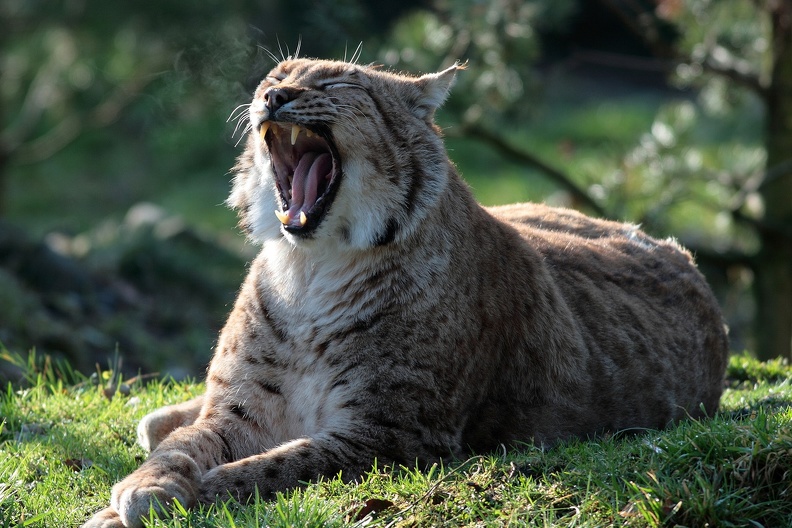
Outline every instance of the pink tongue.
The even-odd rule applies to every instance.
[[[313,207],[318,197],[320,182],[325,179],[329,179],[332,171],[332,156],[328,153],[307,152],[302,156],[294,172],[292,184],[292,193],[291,205],[288,211],[289,223],[299,225],[300,211],[309,212]]]

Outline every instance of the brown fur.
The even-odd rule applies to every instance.
[[[231,203],[239,209],[242,223],[263,246],[241,289],[209,369],[205,398],[148,416],[139,427],[143,443],[155,449],[142,467],[114,487],[112,503],[84,526],[139,526],[153,498],[167,504],[176,497],[185,507],[234,495],[244,500],[257,489],[264,497],[322,476],[358,477],[375,462],[420,465],[526,441],[541,442],[634,428],[661,428],[685,416],[701,417],[717,410],[727,356],[727,339],[716,301],[688,253],[672,241],[654,240],[630,225],[592,219],[572,211],[528,204],[485,209],[478,205],[446,156],[432,117],[452,82],[456,68],[416,79],[344,63],[299,60],[283,62],[261,83],[251,107],[252,134],[238,165]],[[280,147],[288,158],[286,138],[293,122],[322,135],[336,150],[322,202],[305,201],[306,223],[300,227],[292,188],[269,167]],[[332,148],[313,138],[294,147],[321,155]],[[267,148],[256,133],[264,120],[272,123]],[[270,211],[281,207],[284,225]]]

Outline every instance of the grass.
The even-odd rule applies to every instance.
[[[257,499],[245,507],[230,500],[188,511],[176,507],[171,519],[150,519],[150,527],[369,526],[467,526],[516,525],[539,526],[792,526],[792,368],[780,361],[761,363],[745,355],[732,357],[721,411],[713,419],[683,422],[667,430],[627,435],[619,434],[589,441],[571,441],[546,450],[529,444],[519,450],[489,454],[421,471],[409,468],[374,468],[359,484],[345,484],[339,479],[327,480],[267,501]],[[26,375],[25,388],[7,386],[0,399],[0,526],[76,526],[108,503],[111,485],[139,465],[145,454],[134,442],[136,422],[146,413],[164,404],[182,401],[202,391],[200,383],[187,382],[119,380],[108,370],[88,378],[41,358],[28,360],[3,352],[6,358],[16,362]],[[112,391],[124,381],[124,390]]]

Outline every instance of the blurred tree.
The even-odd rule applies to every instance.
[[[202,54],[218,61],[218,51],[224,48],[226,55],[239,56],[238,43],[242,40],[232,35],[238,26],[245,27],[237,14],[217,9],[221,2],[204,2],[199,6],[186,2],[139,2],[119,4],[111,9],[98,1],[46,3],[34,0],[6,0],[1,5],[3,21],[0,93],[3,110],[0,139],[0,214],[7,203],[5,193],[11,168],[38,164],[50,158],[88,132],[118,125],[112,135],[121,145],[135,142],[143,121],[156,113],[156,101],[167,100],[166,95],[177,95],[179,102],[172,97],[169,102],[190,106],[183,93],[177,94],[187,67],[200,64]],[[193,84],[199,86],[204,97],[218,86]],[[211,43],[216,49],[209,52],[201,43]]]
[[[387,65],[402,65],[413,71],[430,71],[449,66],[457,61],[464,61],[468,71],[457,77],[457,85],[445,107],[448,117],[460,119],[452,127],[451,134],[474,138],[495,147],[503,156],[541,171],[585,207],[602,216],[607,214],[594,199],[571,178],[527,151],[511,147],[496,130],[499,123],[513,124],[519,123],[530,116],[535,107],[527,101],[537,93],[540,76],[536,71],[536,63],[541,56],[540,33],[563,29],[577,9],[577,0],[493,0],[485,1],[457,0],[450,2],[436,2],[430,10],[417,11],[401,20],[380,52],[380,59]]]
[[[117,5],[112,8],[97,0],[52,3],[39,0],[4,0],[0,5],[4,29],[0,36],[0,197],[0,217],[7,204],[7,183],[15,168],[40,164],[91,131],[112,128],[112,136],[121,147],[129,150],[155,136],[158,126],[173,127],[173,121],[223,120],[236,103],[243,100],[273,63],[269,56],[289,55],[301,48],[303,53],[318,56],[342,56],[347,47],[350,52],[373,31],[385,31],[397,16],[422,2],[418,0],[381,1],[350,0],[328,3],[311,0],[277,1],[238,0],[231,3],[215,0],[197,3],[182,0],[140,0]]]
[[[758,156],[748,156],[757,163],[751,168],[732,163],[732,153],[724,152],[719,162],[720,175],[709,173],[711,186],[721,184],[718,192],[724,198],[714,203],[723,213],[721,219],[729,222],[733,233],[753,241],[750,248],[742,241],[735,240],[720,254],[721,260],[746,264],[753,272],[756,303],[755,325],[756,353],[759,358],[792,357],[792,2],[781,0],[658,0],[655,10],[636,9],[636,3],[613,0],[601,0],[604,5],[620,15],[628,27],[645,37],[658,55],[674,61],[676,82],[697,87],[700,91],[704,108],[711,114],[732,115],[746,105],[756,102],[764,109],[764,142]],[[680,36],[672,41],[661,39],[659,29],[666,23],[672,23]]]
[[[457,78],[457,86],[447,104],[450,116],[460,116],[463,122],[472,123],[505,115],[515,121],[530,114],[531,105],[525,105],[525,98],[534,92],[539,79],[535,72],[535,63],[541,55],[539,32],[564,25],[576,8],[576,0],[454,0],[434,2],[429,10],[416,11],[399,21],[378,56],[387,65],[402,65],[413,71],[435,71],[462,59],[470,70]]]

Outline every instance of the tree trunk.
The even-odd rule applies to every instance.
[[[6,207],[8,203],[8,186],[9,174],[8,169],[10,158],[10,148],[3,136],[2,130],[0,129],[0,218],[6,217]],[[0,127],[5,124],[5,118],[3,106],[4,105],[0,104]],[[3,44],[2,39],[0,39],[0,44]]]
[[[8,184],[8,172],[7,170],[9,157],[3,145],[0,143],[0,218],[5,217],[6,210],[6,206],[8,202],[7,194]]]
[[[792,239],[789,234],[792,223],[792,173],[788,173],[763,185],[761,192],[765,205],[764,228],[760,231],[761,248],[756,266],[757,332],[757,356],[764,360],[782,356],[792,359]],[[778,0],[771,12],[773,52],[773,63],[771,83],[767,91],[767,123],[766,127],[767,167],[771,168],[792,157],[792,3]]]

